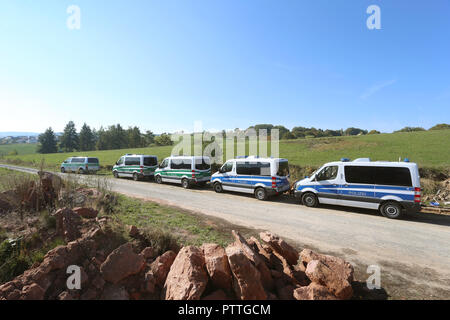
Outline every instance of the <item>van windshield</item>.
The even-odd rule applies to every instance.
[[[210,159],[208,158],[200,158],[202,159],[196,158],[195,161],[195,169],[200,170],[209,170],[211,168],[210,163]]]
[[[281,161],[277,163],[279,164],[278,165],[277,176],[288,176],[289,174],[289,168],[288,161]]]

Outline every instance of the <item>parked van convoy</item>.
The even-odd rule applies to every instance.
[[[113,174],[115,178],[124,177],[132,177],[136,181],[145,178],[149,178],[153,176],[156,169],[158,165],[158,161],[157,157],[152,155],[148,155],[126,154],[119,159],[116,163],[113,168]]]
[[[100,167],[98,158],[90,157],[70,157],[64,161],[61,165],[60,169],[62,173],[71,172],[75,172],[80,174],[89,173],[95,173],[100,170]]]
[[[254,194],[257,199],[261,200],[265,200],[270,196],[280,194],[290,189],[289,176],[289,167],[287,159],[273,158],[261,158],[254,156],[247,156],[229,160],[211,178],[211,183],[215,191],[219,193],[224,190],[241,192]]]
[[[420,211],[421,197],[420,178],[417,164],[405,159],[405,162],[385,162],[379,161],[373,162],[366,158],[361,158],[350,162],[347,158],[339,162],[332,162],[324,165],[309,177],[297,182],[294,187],[294,192],[304,205],[312,207],[322,204],[330,204],[379,210],[383,216],[390,218],[399,218],[403,212],[414,213]]]
[[[211,177],[211,166],[209,157],[197,156],[171,156],[163,160],[155,172],[155,181],[158,183],[166,182],[173,183],[181,183],[182,187],[187,189],[193,185],[205,186]]]

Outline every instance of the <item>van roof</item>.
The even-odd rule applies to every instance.
[[[230,160],[243,161],[260,161],[271,162],[284,161],[288,161],[287,159],[281,158],[264,157],[252,156],[241,156],[243,157],[238,157],[234,159],[230,159]]]
[[[154,155],[150,155],[136,154],[126,154],[123,156],[132,157],[142,157],[140,156],[145,157],[158,157]]]
[[[367,159],[356,159],[360,161],[338,161],[330,162],[323,165],[335,165],[342,164],[350,166],[386,166],[405,167],[417,167],[417,164],[413,162],[406,162],[402,161],[402,162],[380,161],[370,161],[370,159],[366,160]]]

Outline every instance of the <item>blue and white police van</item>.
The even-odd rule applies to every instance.
[[[414,213],[420,211],[421,197],[421,192],[419,171],[416,163],[412,163],[407,159],[403,162],[372,161],[368,158],[362,158],[351,161],[345,158],[338,162],[331,162],[324,165],[308,177],[295,183],[294,188],[294,193],[296,197],[300,198],[302,203],[309,207],[314,207],[320,204],[330,204],[379,210],[382,215],[388,218],[399,218],[403,212]]]
[[[290,189],[289,176],[289,165],[287,159],[275,158],[260,158],[256,156],[247,156],[245,157],[240,157],[226,161],[219,170],[219,171],[212,175],[211,180],[211,184],[216,192],[220,193],[224,190],[254,194],[258,200],[266,200],[269,196],[278,195]]]

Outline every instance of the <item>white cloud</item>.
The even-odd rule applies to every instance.
[[[360,98],[364,100],[368,98],[379,91],[386,87],[390,86],[396,83],[398,81],[396,80],[390,80],[380,83],[376,84],[367,89],[360,97]]]

